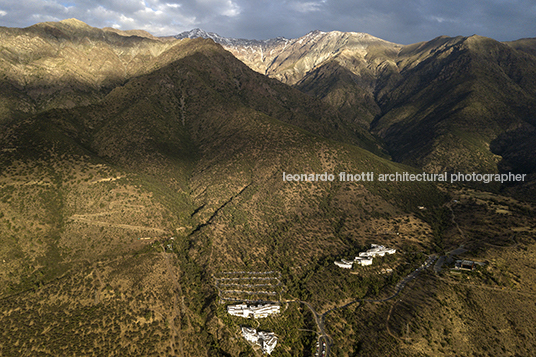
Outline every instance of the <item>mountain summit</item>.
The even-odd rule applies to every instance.
[[[332,31],[326,32],[315,30],[299,38],[289,39],[282,37],[265,40],[253,40],[226,38],[214,33],[204,31],[200,29],[196,29],[174,36],[178,38],[194,38],[198,37],[209,38],[220,44],[251,68],[258,72],[292,85],[297,83],[312,69],[330,59],[338,57],[344,52],[345,56],[352,55],[364,56],[370,52],[376,52],[379,46],[387,51],[391,50],[394,55],[401,46],[375,37],[365,33]]]
[[[211,39],[215,42],[225,46],[251,46],[253,45],[270,46],[272,43],[280,41],[289,41],[282,37],[278,37],[274,39],[263,40],[230,38],[221,36],[216,33],[212,32],[208,32],[198,28],[188,31],[186,31],[174,36],[175,39],[192,38],[190,39],[197,38]]]

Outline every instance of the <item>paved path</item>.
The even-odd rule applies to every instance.
[[[309,308],[313,315],[318,328],[320,332],[320,335],[318,341],[319,347],[317,350],[317,357],[323,356],[327,357],[329,354],[331,346],[333,342],[332,338],[325,332],[324,325],[325,317],[326,313],[322,314],[318,314],[315,310],[310,303],[304,301],[298,300],[301,303],[305,305]],[[325,353],[323,355],[322,353],[325,349]]]

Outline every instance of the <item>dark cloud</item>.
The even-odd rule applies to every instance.
[[[440,35],[450,36],[479,34],[501,40],[508,40],[536,36],[536,3],[532,0],[409,0],[403,2],[392,0],[177,0],[101,0],[94,1],[82,0],[22,0],[16,1],[0,0],[0,24],[13,27],[23,27],[44,21],[55,21],[75,17],[95,27],[111,26],[122,29],[144,29],[156,35],[171,35],[197,27],[231,37],[265,39],[280,36],[291,38],[299,37],[314,29],[364,32],[387,40],[404,44],[427,40]]]

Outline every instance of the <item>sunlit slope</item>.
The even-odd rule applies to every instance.
[[[150,74],[139,77],[114,90],[100,103],[87,107],[48,111],[12,126],[3,138],[2,157],[3,203],[6,209],[4,237],[14,237],[16,245],[5,239],[4,254],[19,251],[9,259],[12,272],[25,265],[28,273],[49,265],[31,262],[54,257],[54,262],[93,258],[133,250],[139,238],[173,235],[190,242],[193,255],[201,253],[200,261],[222,267],[232,262],[238,266],[251,262],[278,265],[296,259],[327,254],[347,247],[364,233],[359,230],[360,224],[371,217],[383,220],[393,215],[407,215],[423,204],[439,204],[441,197],[430,184],[365,182],[341,183],[337,182],[295,183],[283,182],[282,173],[381,173],[407,170],[358,147],[325,139],[285,122],[305,121],[312,110],[301,103],[317,103],[311,99],[303,99],[302,94],[253,72],[210,41],[192,41],[188,56]],[[286,257],[290,245],[304,247],[296,257]],[[319,125],[330,116],[320,118],[311,114],[311,125]],[[239,89],[235,81],[249,89]]]

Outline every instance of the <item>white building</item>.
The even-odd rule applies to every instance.
[[[276,346],[278,341],[277,337],[274,333],[268,332],[257,332],[256,329],[246,327],[242,327],[242,333],[244,337],[247,341],[255,344],[261,347],[262,352],[269,354],[273,351]]]
[[[343,260],[344,261],[335,261],[334,264],[342,268],[347,269],[351,269],[353,266],[353,262],[347,263],[347,262]]]
[[[374,257],[378,256],[382,257],[386,254],[392,254],[396,253],[396,249],[388,248],[385,247],[381,245],[371,244],[371,248],[365,252],[361,252],[360,251],[359,256],[365,256]]]
[[[256,329],[246,327],[242,327],[242,333],[244,338],[249,342],[253,343],[257,343],[258,339]]]
[[[256,318],[263,318],[268,316],[272,314],[278,314],[280,311],[280,306],[275,304],[267,304],[263,305],[259,305],[256,307],[254,307],[253,313],[253,317]]]
[[[358,256],[360,257],[355,257],[355,258],[354,262],[361,265],[361,266],[365,266],[372,265],[373,257],[365,256]]]
[[[248,317],[251,312],[252,312],[248,307],[246,304],[239,304],[237,305],[233,305],[227,306],[227,309],[228,313],[234,316]]]
[[[263,352],[269,354],[273,351],[276,346],[278,341],[277,337],[274,333],[266,332],[259,332],[259,340],[261,343],[261,348]]]
[[[249,306],[245,304],[239,304],[237,305],[231,305],[227,307],[228,313],[234,316],[249,318],[251,317],[256,318],[263,318],[268,316],[272,314],[276,314],[280,312],[280,306],[276,304],[269,304],[254,306]]]

